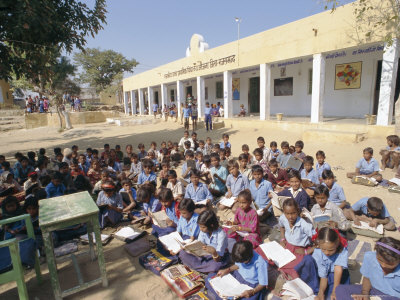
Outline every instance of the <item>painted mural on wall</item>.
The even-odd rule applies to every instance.
[[[354,63],[339,64],[335,66],[335,90],[350,89],[360,89],[361,85],[362,66],[362,62],[352,62]]]
[[[232,96],[233,100],[240,100],[240,78],[234,78],[236,79],[232,79]]]

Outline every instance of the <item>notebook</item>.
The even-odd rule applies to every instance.
[[[288,281],[284,284],[282,288],[283,290],[282,295],[286,296],[290,299],[297,300],[297,299],[308,300],[314,300],[314,294],[312,289],[305,283],[300,278],[296,278],[296,279],[289,281]]]
[[[357,234],[366,236],[371,237],[376,237],[380,238],[384,233],[384,228],[382,224],[379,224],[376,228],[369,226],[370,225],[366,222],[360,221],[361,225],[355,225],[353,221],[352,224],[352,230]]]
[[[330,221],[331,217],[329,215],[323,214],[312,216],[310,212],[305,208],[302,209],[302,214],[304,214],[304,216],[307,222],[311,224],[313,224],[314,227],[318,227],[320,225],[329,221]]]
[[[178,232],[175,231],[167,235],[160,237],[159,236],[159,241],[165,246],[167,250],[171,251],[174,253],[178,253],[181,249],[184,243],[184,242],[181,236]]]
[[[287,249],[283,248],[280,244],[275,241],[274,241],[262,244],[259,246],[269,260],[272,260],[278,268],[281,268],[286,265],[292,261],[296,259],[296,256]]]
[[[227,207],[231,208],[235,202],[235,197],[228,198],[224,197],[222,197],[219,203]]]
[[[114,232],[114,237],[122,241],[129,242],[134,240],[138,238],[143,235],[146,232],[133,229],[132,227],[127,226],[122,228],[115,233]]]
[[[302,165],[302,161],[301,161],[293,156],[290,156],[287,163],[285,168],[289,168],[297,170],[301,170],[300,169]]]
[[[235,298],[240,296],[244,291],[253,289],[249,286],[244,284],[242,284],[235,278],[230,274],[228,274],[222,277],[218,276],[217,276],[209,280],[210,285],[212,286],[214,290],[218,295],[220,297],[225,299],[230,297]]]
[[[286,199],[290,199],[292,197],[284,196],[278,196],[278,194],[273,191],[270,192],[272,205],[273,211],[275,216],[278,217],[283,214],[283,203]]]
[[[162,228],[164,228],[168,227],[167,224],[167,220],[169,219],[165,211],[161,210],[162,211],[154,212],[155,213],[149,212],[149,214],[152,218],[153,224]]]
[[[194,203],[197,205],[207,205],[207,200],[209,199],[204,199],[206,200],[202,200]]]

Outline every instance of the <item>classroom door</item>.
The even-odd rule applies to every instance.
[[[249,84],[248,101],[249,113],[260,113],[260,102],[259,104],[260,98],[260,77],[254,77],[249,79]]]
[[[192,87],[192,86],[188,86],[187,88],[186,86],[186,92],[185,97],[186,99],[188,94],[190,94],[193,98]]]
[[[159,105],[160,105],[159,102],[159,95],[158,91],[155,91],[154,94],[154,103],[155,103]]]

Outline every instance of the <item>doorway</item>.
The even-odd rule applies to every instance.
[[[376,78],[376,83],[375,87],[374,96],[373,107],[372,114],[376,115],[378,110],[379,104],[379,97],[381,80],[382,68],[382,60],[379,60],[378,62]],[[396,102],[399,96],[400,92],[400,58],[399,60],[399,67],[397,73],[394,102]],[[394,108],[393,110],[393,116],[394,114]]]
[[[157,103],[155,104],[159,105],[159,95],[158,91],[155,91],[154,94],[154,103]]]
[[[260,77],[253,77],[249,79],[249,84],[248,101],[249,113],[260,113]]]
[[[193,99],[192,86],[187,86],[186,88],[185,99],[189,93],[190,95]]]

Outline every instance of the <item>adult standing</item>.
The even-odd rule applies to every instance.
[[[210,106],[209,102],[206,102],[206,106],[204,110],[205,117],[206,129],[207,131],[212,130],[212,108]]]
[[[152,107],[153,115],[154,113],[154,117],[156,120],[158,109],[158,104],[157,103],[153,103]]]

